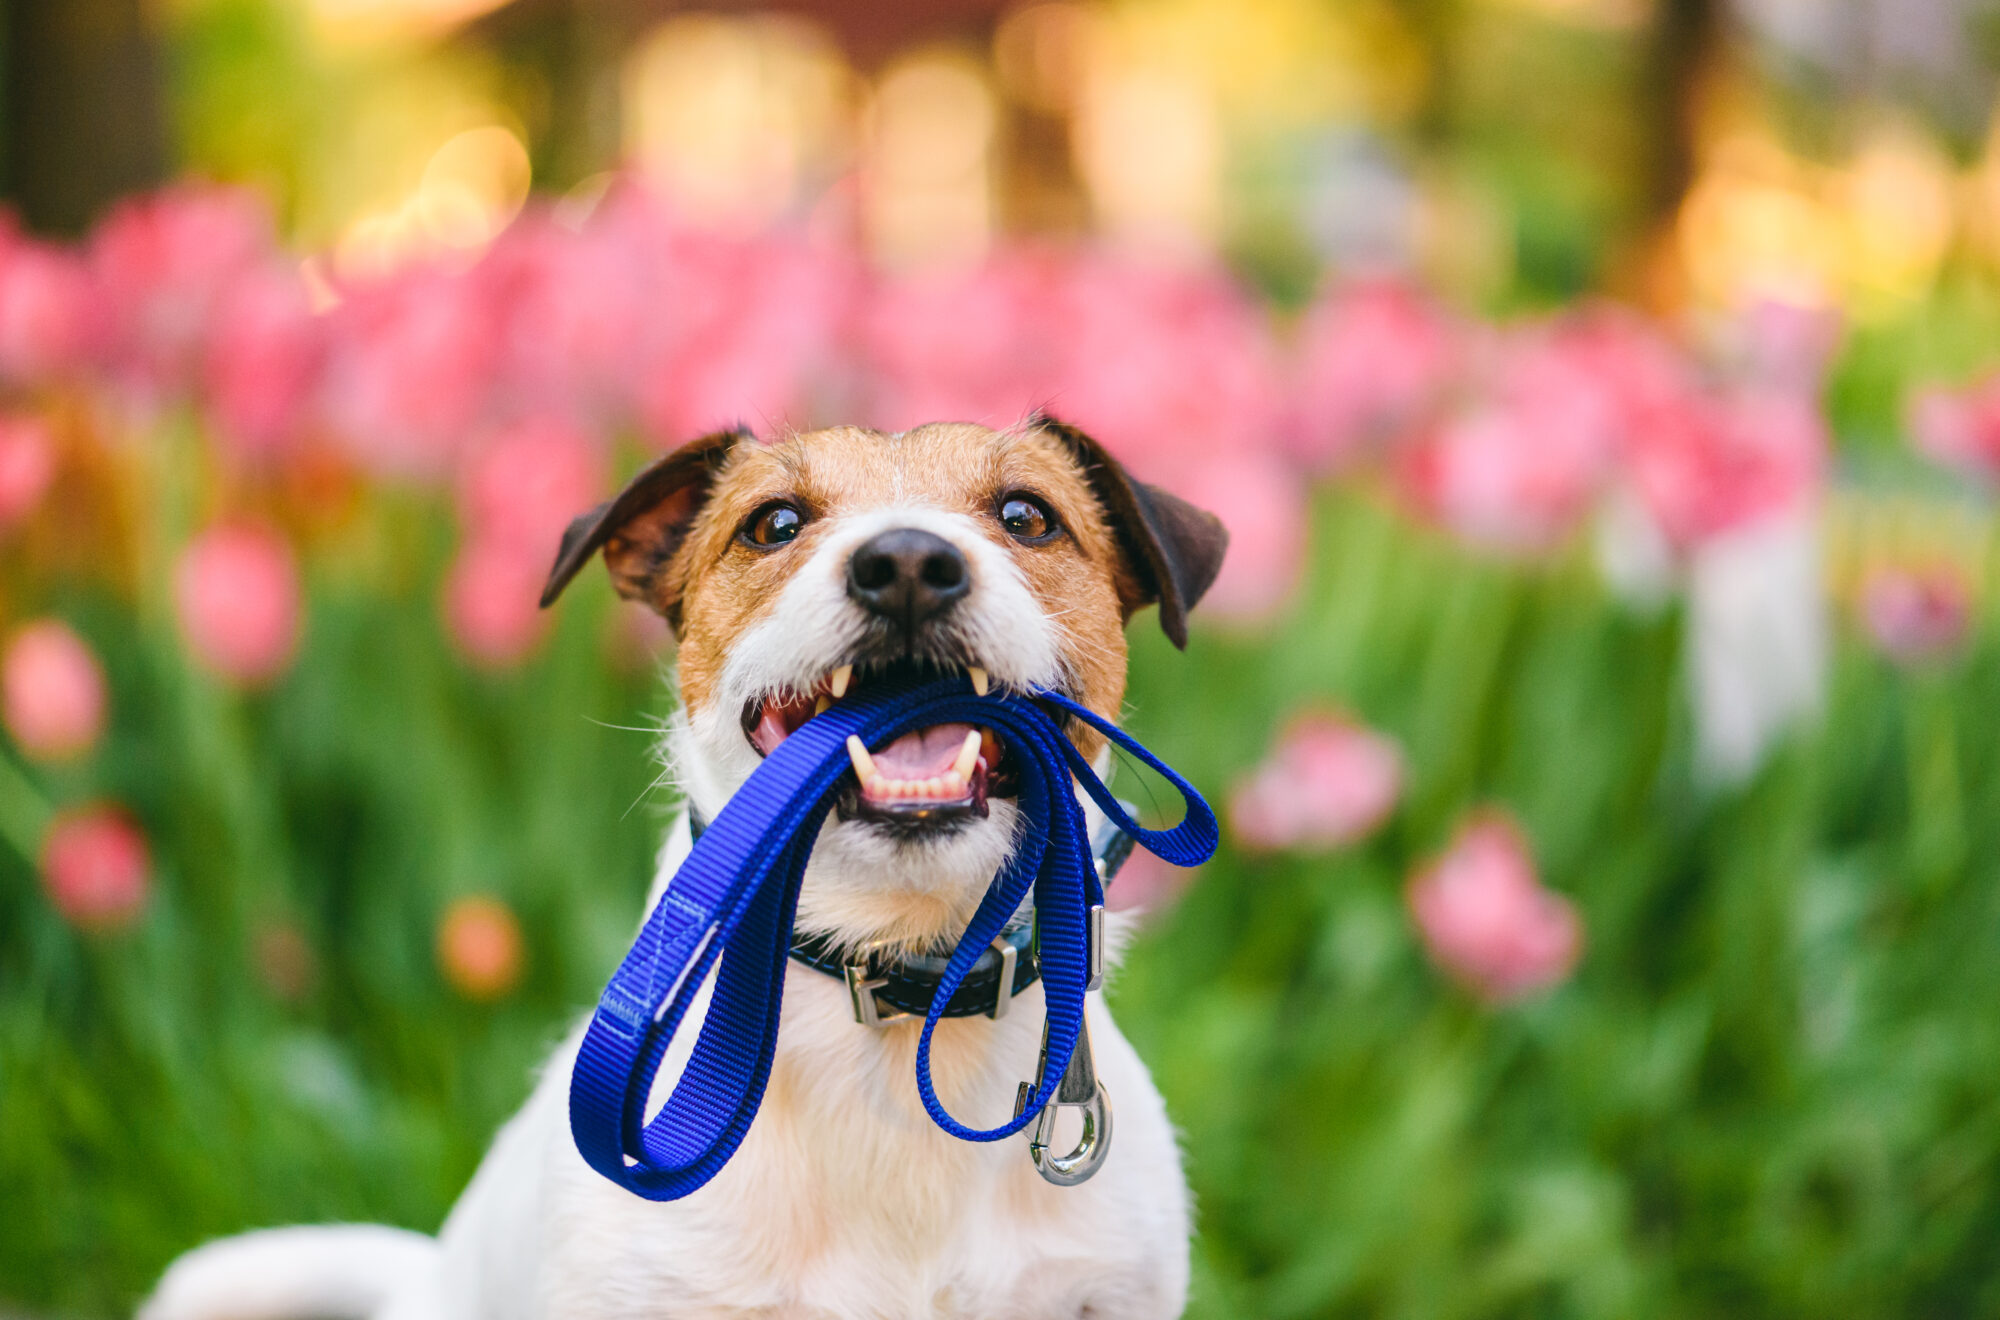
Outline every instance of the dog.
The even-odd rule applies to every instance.
[[[1056,1187],[1039,1176],[1020,1140],[969,1144],[939,1130],[921,1106],[913,1076],[917,1023],[863,1024],[843,982],[788,959],[777,1052],[761,1108],[734,1158],[700,1191],[674,1202],[643,1201],[585,1166],[568,1131],[567,1098],[581,1027],[556,1050],[526,1106],[504,1127],[437,1237],[363,1225],[277,1229],[208,1244],[174,1262],[141,1312],[141,1320],[249,1320],[343,1316],[422,1320],[1014,1317],[1149,1320],[1181,1314],[1187,1286],[1190,1209],[1174,1129],[1144,1066],[1093,993],[1085,1011],[1097,1076],[1117,1101],[1117,1144],[1094,1179]],[[713,819],[774,746],[821,707],[881,675],[913,667],[967,675],[977,688],[1056,689],[1109,720],[1119,715],[1127,673],[1126,622],[1150,605],[1175,645],[1185,646],[1187,614],[1218,574],[1228,537],[1215,516],[1132,477],[1085,433],[1040,415],[1007,430],[950,422],[893,434],[842,426],[762,444],[742,430],[709,435],[665,456],[566,532],[542,604],[601,552],[618,594],[659,611],[676,633],[679,702],[664,741],[686,803],[660,851],[649,911],[691,848],[692,818]],[[821,826],[797,906],[796,930],[845,950],[949,950],[1016,842],[1006,749],[989,731],[954,724],[907,733],[871,756],[856,752],[856,779]],[[1011,1118],[1017,1082],[1033,1076],[1044,1005],[1038,981],[999,1013],[942,1020],[932,1049],[938,1097],[962,1120],[983,1128]],[[679,1031],[653,1095],[665,1096],[697,1035],[704,997]],[[1073,720],[1069,736],[1102,772],[1110,763],[1104,738]]]

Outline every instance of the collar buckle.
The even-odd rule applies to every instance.
[[[889,984],[889,978],[878,973],[877,956],[896,942],[884,939],[871,942],[857,949],[853,958],[841,964],[843,979],[849,993],[855,1022],[871,1028],[884,1027],[896,1022],[921,1019],[922,1015],[904,1011],[881,1002],[877,993]],[[997,1022],[1008,1014],[1014,994],[1019,951],[1002,933],[989,945],[999,959],[999,973],[996,979],[994,1001],[986,1015]]]

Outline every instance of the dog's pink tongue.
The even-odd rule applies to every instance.
[[[903,735],[873,754],[874,765],[882,775],[895,780],[925,780],[942,775],[951,769],[963,746],[972,726],[964,723],[950,723],[914,730]]]

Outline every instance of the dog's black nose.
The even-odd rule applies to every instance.
[[[942,613],[971,589],[966,560],[959,550],[940,536],[915,528],[897,528],[876,535],[855,550],[849,561],[847,593],[866,609],[910,630]]]

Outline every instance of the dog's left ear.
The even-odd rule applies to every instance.
[[[1130,563],[1135,590],[1123,602],[1126,616],[1157,601],[1162,629],[1177,648],[1186,649],[1188,613],[1211,586],[1221,568],[1229,537],[1219,518],[1162,489],[1133,479],[1102,445],[1082,431],[1044,415],[1036,415],[1029,424],[1059,439],[1069,450],[1097,496]]]
[[[564,533],[539,603],[545,608],[552,604],[595,552],[602,549],[614,586],[621,596],[654,606],[679,631],[680,590],[663,576],[669,562],[684,541],[728,455],[737,443],[754,438],[742,427],[705,436],[675,450],[640,472],[617,496],[574,519]]]

